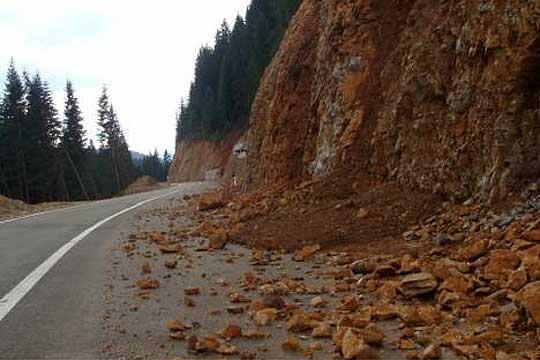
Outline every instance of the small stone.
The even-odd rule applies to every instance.
[[[235,339],[241,337],[242,337],[242,328],[236,325],[229,325],[223,330],[222,331],[220,335],[224,338],[229,340],[231,339]]]
[[[175,269],[177,267],[177,263],[179,263],[175,260],[167,260],[166,262],[165,260],[164,266],[169,269]]]
[[[266,308],[268,309],[261,310],[256,313],[254,317],[254,319],[255,323],[259,326],[266,326],[277,319],[277,310],[272,308]]]
[[[531,283],[524,287],[519,294],[519,298],[520,302],[524,305],[528,313],[537,325],[540,325],[540,281],[536,281],[538,282]]]
[[[296,252],[293,258],[293,260],[299,262],[303,262],[305,261],[316,253],[316,252],[320,250],[321,246],[317,244],[315,245],[311,245],[303,247],[302,249]]]
[[[142,290],[156,289],[159,288],[160,284],[160,282],[158,280],[149,278],[145,278],[137,281],[137,286]]]
[[[206,193],[200,196],[198,207],[199,211],[207,211],[217,209],[225,206],[225,203],[223,193],[219,192]]]
[[[310,302],[312,307],[318,308],[322,308],[326,306],[328,302],[321,297],[320,296],[313,298]]]
[[[358,296],[353,294],[347,296],[342,299],[341,300],[341,304],[338,308],[339,310],[344,311],[350,311],[350,312],[354,311],[360,306],[360,302]]]
[[[238,348],[234,345],[226,344],[222,344],[214,351],[217,353],[223,355],[235,355],[239,353]]]
[[[145,262],[144,264],[143,262],[142,268],[142,272],[146,274],[150,274],[152,271],[152,270],[151,266],[149,262]]]
[[[159,249],[162,253],[167,254],[177,253],[183,251],[183,249],[181,245],[179,244],[172,245],[168,245],[164,244],[159,246]]]
[[[207,352],[217,352],[221,345],[220,341],[215,337],[213,336],[209,336],[211,337],[206,337],[202,339],[200,339],[197,345],[197,349],[198,351]]]
[[[371,323],[366,328],[362,330],[361,334],[366,342],[370,345],[380,346],[383,342],[385,336],[381,329],[378,328],[375,324]]]
[[[422,359],[426,359],[433,360],[440,359],[442,354],[441,351],[440,346],[439,346],[435,344],[430,344],[422,353]]]
[[[306,331],[311,329],[315,326],[310,316],[304,312],[298,311],[291,318],[287,323],[287,329],[289,332],[293,332],[297,333]]]
[[[372,349],[370,347],[364,339],[364,338],[355,333],[352,329],[348,329],[343,338],[342,342],[341,351],[344,358],[348,360],[353,359],[378,359],[379,357],[377,353]]]
[[[289,336],[282,344],[282,348],[284,351],[293,352],[300,352],[302,349],[299,338],[295,336]]]
[[[245,310],[244,307],[240,306],[231,306],[227,308],[227,311],[232,314],[240,314],[244,313]]]
[[[489,246],[489,241],[486,239],[479,239],[481,240],[474,239],[473,242],[464,247],[459,253],[459,257],[461,260],[472,261],[487,253]]]
[[[416,296],[429,293],[436,289],[438,285],[438,281],[432,274],[428,273],[419,273],[406,276],[401,282],[399,288],[400,292],[404,295],[410,297]]]
[[[521,268],[515,271],[514,271],[509,274],[507,283],[506,287],[507,287],[514,291],[519,291],[528,281],[528,276],[526,270],[523,268]]]
[[[284,309],[286,306],[286,304],[282,297],[278,295],[272,294],[268,294],[270,295],[265,295],[262,300],[262,305],[263,303],[265,307],[269,308],[280,309]]]
[[[434,243],[438,246],[444,246],[450,244],[452,241],[451,237],[447,234],[443,233],[440,233],[436,235],[434,239]]]
[[[192,328],[192,326],[184,323],[180,321],[176,320],[171,320],[166,323],[166,327],[169,331],[174,332],[180,331],[184,331]]]
[[[186,334],[182,331],[175,331],[177,332],[172,332],[168,335],[170,339],[181,341],[186,339]]]
[[[373,273],[375,276],[379,278],[383,278],[392,276],[396,275],[396,269],[393,267],[389,265],[381,265],[377,267],[376,267]]]
[[[540,230],[532,230],[523,234],[523,238],[529,241],[534,242],[540,242]]]
[[[229,237],[226,231],[222,229],[218,229],[211,234],[209,236],[209,247],[216,250],[221,249],[226,245],[229,240]]]
[[[364,260],[357,260],[351,264],[351,271],[356,275],[366,274],[370,272],[370,270]]]
[[[195,307],[196,305],[194,301],[194,300],[187,296],[184,296],[184,305],[187,307]]]
[[[363,219],[367,217],[369,213],[368,209],[362,208],[357,211],[356,216],[357,219]]]
[[[184,289],[184,294],[187,295],[191,296],[198,295],[200,294],[200,290],[199,288],[191,287],[193,288],[188,288]]]
[[[484,269],[483,274],[483,278],[489,280],[498,280],[502,278],[506,273],[516,269],[519,267],[521,261],[518,255],[514,251],[508,250],[495,250],[490,253],[488,262]]]
[[[317,338],[331,338],[332,336],[332,331],[331,327],[325,324],[323,324],[319,326],[314,328],[312,332],[312,337]]]

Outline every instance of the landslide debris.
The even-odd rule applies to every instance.
[[[540,198],[532,197],[505,209],[471,200],[461,204],[445,203],[424,221],[407,226],[398,237],[375,248],[351,246],[344,253],[339,247],[299,246],[292,254],[284,254],[282,250],[258,249],[247,250],[230,242],[218,250],[208,246],[212,232],[230,228],[228,221],[246,211],[234,197],[221,207],[203,211],[198,210],[199,198],[195,197],[184,211],[171,210],[168,217],[170,224],[167,231],[149,231],[131,235],[131,257],[139,255],[143,269],[148,260],[141,248],[143,244],[155,249],[151,258],[157,262],[175,261],[180,273],[170,273],[169,268],[152,266],[152,276],[159,277],[159,271],[168,274],[159,286],[170,287],[184,270],[207,272],[197,264],[195,255],[199,254],[232,269],[242,265],[242,269],[236,277],[202,276],[190,286],[175,289],[177,296],[186,295],[187,301],[167,310],[170,319],[193,309],[189,318],[170,321],[164,317],[165,330],[163,336],[185,347],[190,355],[210,353],[226,356],[265,357],[265,352],[246,345],[245,341],[280,343],[277,350],[317,358],[318,354],[329,354],[346,359],[399,357],[413,359],[460,358],[517,358],[534,359],[540,346],[537,335],[540,318],[540,222]],[[206,312],[206,296],[222,298],[221,305],[209,312],[225,319],[227,324],[217,328],[201,326],[197,318]],[[161,253],[159,247],[171,243],[182,244],[182,253]],[[173,226],[178,215],[191,217],[192,223],[181,227]],[[354,219],[356,202],[343,201]],[[151,278],[139,280],[142,285],[150,284]],[[258,203],[267,204],[269,200],[261,196]],[[387,246],[399,242],[403,244],[398,247]]]

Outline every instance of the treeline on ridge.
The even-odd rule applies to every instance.
[[[53,102],[52,94],[48,84],[37,74],[31,77],[26,73],[20,75],[12,61],[9,67],[5,83],[5,88],[0,104],[0,194],[30,203],[50,201],[67,201],[101,199],[115,195],[133,181],[136,174],[127,143],[119,123],[117,115],[104,87],[98,103],[99,146],[96,148],[92,141],[87,141],[81,110],[72,83],[68,81],[65,89],[66,93],[63,113],[59,114]]]
[[[300,1],[296,0],[252,0],[244,18],[237,16],[232,32],[225,20],[217,32],[214,47],[204,46],[200,49],[196,62],[195,77],[190,89],[188,103],[182,102],[177,117],[177,142],[186,139],[219,139],[229,132],[242,129],[248,121],[251,105],[257,91],[262,74],[276,52],[284,32]]]

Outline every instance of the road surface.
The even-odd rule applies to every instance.
[[[186,336],[214,337],[231,324],[238,326],[246,333],[255,332],[262,336],[230,340],[240,352],[231,358],[298,359],[304,350],[317,347],[313,360],[333,358],[332,338],[316,339],[304,334],[300,336],[302,351],[290,352],[282,349],[283,342],[291,335],[282,321],[278,320],[266,326],[256,323],[245,309],[250,301],[260,302],[264,297],[258,286],[246,286],[246,280],[269,284],[289,284],[281,299],[289,306],[312,310],[311,301],[315,295],[322,295],[330,310],[337,308],[344,297],[356,289],[344,293],[330,291],[337,283],[333,276],[320,276],[328,271],[338,271],[339,267],[326,264],[336,255],[319,253],[313,261],[302,263],[294,262],[291,255],[278,252],[265,252],[262,260],[254,261],[255,251],[230,243],[223,250],[207,251],[208,240],[192,233],[204,219],[184,199],[185,195],[202,192],[214,186],[210,183],[189,183],[178,187],[99,202],[0,224],[0,359],[178,359],[199,357],[187,347],[188,342],[169,339],[166,323],[170,320],[179,320],[192,326]],[[405,358],[394,350],[399,335],[398,322],[379,324],[386,333],[384,347],[378,349],[381,358]],[[165,234],[180,241],[183,250],[179,253],[161,253],[149,234]],[[147,292],[135,285],[143,278],[158,280],[161,286]],[[198,288],[198,293],[192,296],[185,296],[187,288]],[[207,353],[202,358],[224,358],[219,354]],[[177,266],[170,268],[164,264],[173,260]],[[233,300],[233,293],[240,296],[239,304]],[[365,295],[365,303],[374,300]],[[125,252],[127,244],[132,249]]]
[[[99,345],[104,342],[101,316],[104,306],[103,289],[106,283],[107,255],[113,240],[123,229],[131,225],[138,213],[149,208],[158,207],[169,199],[200,192],[211,187],[209,183],[189,183],[161,190],[102,201],[7,222],[0,222],[0,359],[85,358],[100,358]]]

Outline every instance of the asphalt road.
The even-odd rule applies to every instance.
[[[105,307],[103,289],[106,284],[107,252],[119,232],[130,227],[138,213],[150,208],[158,207],[172,197],[180,198],[184,195],[202,192],[213,185],[206,183],[190,183],[162,190],[102,201],[0,224],[0,299],[13,298],[10,294],[32,273],[61,248],[86,230],[117,213],[149,199],[164,196],[123,214],[99,226],[73,247],[51,267],[4,317],[0,314],[0,359],[37,359],[100,358],[99,345],[104,341],[100,315]]]

